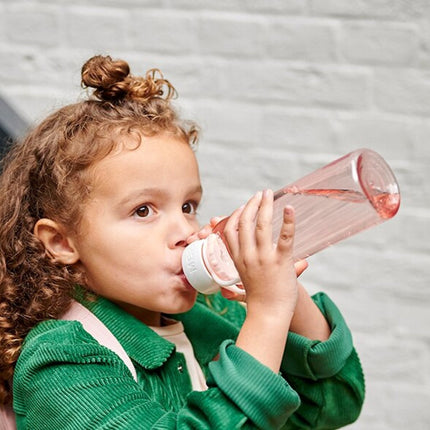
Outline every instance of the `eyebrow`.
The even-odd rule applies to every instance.
[[[155,187],[151,187],[149,188],[145,188],[133,191],[118,202],[119,206],[125,205],[133,201],[143,197],[152,197],[150,196],[167,197],[169,192],[161,188]],[[200,184],[187,190],[186,195],[203,194],[203,189]]]

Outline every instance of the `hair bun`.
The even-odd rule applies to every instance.
[[[130,75],[130,69],[128,63],[122,60],[114,60],[109,56],[102,56],[98,55],[91,58],[83,65],[81,73],[82,77],[81,83],[84,88],[89,87],[94,89],[93,95],[101,101],[119,102],[125,99],[130,99],[145,102],[153,98],[161,98],[170,99],[175,93],[174,87],[166,80],[158,69],[152,69],[148,71],[144,77],[137,77]],[[167,93],[163,98],[165,86],[167,89]]]
[[[124,61],[121,60],[113,61],[110,56],[102,56],[98,55],[91,58],[83,65],[81,73],[82,77],[82,86],[85,87],[95,88],[94,96],[101,100],[113,101],[114,100],[123,98],[125,95],[127,90],[124,86],[124,80],[129,74],[130,70],[128,64]]]

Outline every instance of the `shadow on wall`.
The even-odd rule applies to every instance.
[[[5,154],[13,141],[21,136],[26,130],[28,126],[26,122],[23,119],[12,107],[4,98],[0,96],[0,159]]]

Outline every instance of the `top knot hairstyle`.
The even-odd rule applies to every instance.
[[[129,65],[124,61],[121,60],[113,61],[110,57],[96,56],[87,61],[82,68],[82,86],[95,88],[93,95],[99,100],[114,103],[119,103],[125,99],[133,100],[138,102],[145,103],[152,99],[164,99],[167,101],[176,96],[176,92],[173,86],[163,76],[159,69],[151,69],[146,73],[145,77],[135,77],[131,75]]]
[[[90,190],[88,168],[120,146],[123,138],[133,138],[139,146],[144,137],[164,133],[172,134],[192,146],[197,140],[198,131],[194,123],[180,120],[170,101],[177,94],[174,88],[158,69],[151,69],[142,77],[130,75],[129,65],[125,61],[115,60],[108,56],[94,56],[82,66],[82,87],[92,89],[87,100],[66,106],[53,113],[27,135],[25,139],[12,147],[3,162],[3,172],[0,177],[0,403],[11,402],[11,378],[24,339],[31,328],[41,321],[60,316],[70,305],[76,283],[84,283],[82,275],[72,266],[59,265],[53,261],[33,232],[36,221],[46,217],[72,229],[78,227],[82,206],[89,198]]]

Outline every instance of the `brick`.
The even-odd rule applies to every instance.
[[[0,55],[4,58],[8,58],[7,62],[0,63],[0,79],[3,83],[4,87],[8,87],[15,85],[22,88],[24,95],[26,90],[31,93],[34,86],[44,86],[47,93],[56,85],[65,86],[72,82],[70,78],[70,73],[77,66],[74,62],[69,69],[62,67],[62,60],[57,56],[39,52],[39,51],[30,48],[22,49],[14,49],[11,45],[6,48],[0,48]],[[78,79],[75,75],[72,80],[76,81]],[[1,91],[7,90],[5,88]]]
[[[261,18],[257,17],[239,15],[219,14],[210,15],[206,14],[199,19],[199,40],[202,47],[200,51],[201,55],[221,55],[229,57],[233,56],[236,58],[261,56],[263,52],[262,36],[262,30],[263,26]]]
[[[6,40],[7,36],[5,20],[5,15],[6,15],[5,11],[5,7],[1,2],[0,4],[0,46]]]
[[[313,106],[338,109],[362,109],[367,107],[369,102],[369,78],[367,74],[360,71],[346,69],[324,68],[316,69],[309,68],[300,70],[298,69],[292,71],[292,73],[287,72],[283,79],[288,82],[285,94],[299,90],[298,97],[295,102],[299,104],[301,100],[305,100],[308,106]]]
[[[396,176],[400,185],[402,194],[402,204],[405,208],[408,207],[416,209],[424,209],[430,207],[430,186],[428,178],[428,163],[420,161],[415,164],[403,163],[392,161],[392,169],[396,172]]]
[[[395,336],[386,336],[382,338],[371,337],[361,338],[359,340],[367,346],[361,355],[362,364],[367,370],[367,377],[382,382],[388,383],[394,379],[399,380],[404,380],[411,378],[410,382],[419,385],[423,375],[418,372],[409,376],[409,369],[425,369],[427,360],[429,359],[427,345],[423,342],[413,340],[405,339],[400,342]]]
[[[429,297],[427,285],[429,279],[425,274],[428,270],[426,262],[427,257],[417,252],[414,253],[404,249],[402,240],[397,242],[385,240],[385,244],[378,244],[373,238],[374,232],[378,230],[381,238],[389,239],[383,232],[389,230],[389,222],[392,226],[397,221],[393,220],[356,235],[317,253],[309,258],[310,267],[305,278],[311,283],[326,291],[344,292],[346,294],[351,294],[355,291],[372,295],[377,292],[382,295],[388,295],[400,298],[407,303],[406,310],[410,309],[414,303],[428,303]],[[376,331],[383,330],[384,320],[378,321],[375,314],[372,318],[369,314],[369,321],[363,323],[375,326]],[[422,309],[418,306],[416,318],[408,323],[412,331],[416,320],[420,318],[425,319]],[[381,309],[381,318],[388,314],[388,310]],[[420,336],[428,336],[424,330],[419,330]],[[363,244],[365,236],[368,240]],[[404,280],[407,273],[408,281]],[[411,336],[416,336],[411,330]]]
[[[204,177],[210,177],[220,188],[225,190],[230,187],[226,195],[231,194],[233,190],[242,190],[247,189],[248,196],[262,187],[261,176],[263,169],[255,169],[255,162],[256,158],[252,155],[244,161],[240,154],[233,147],[229,146],[224,142],[210,141],[206,141],[205,147],[200,148],[198,156],[202,173]],[[239,198],[234,199],[235,208],[245,202]],[[203,154],[206,157],[202,158]]]
[[[422,115],[426,116],[430,114],[430,72],[411,69],[397,71],[389,70],[383,70],[375,72],[374,89],[374,97],[376,106],[382,110],[389,112],[393,112]]]
[[[98,53],[106,54],[115,49],[123,49],[126,45],[126,35],[127,15],[125,11],[120,11],[107,9],[89,8],[73,8],[68,11],[65,17],[65,23],[66,43],[70,46],[76,48],[82,48],[95,50]]]
[[[329,264],[313,260],[309,260],[310,266],[302,276],[301,280],[305,286],[311,285],[314,291],[325,291],[336,303],[348,322],[352,330],[357,336],[361,333],[374,339],[393,338],[428,344],[429,339],[428,326],[428,299],[417,297],[404,297],[393,294],[393,287],[408,289],[423,287],[414,285],[415,277],[411,281],[403,282],[405,274],[410,274],[410,268],[402,264],[401,269],[397,269],[397,281],[388,284],[378,270],[372,270],[372,275],[376,280],[370,286],[364,279],[360,282],[350,276],[349,268],[342,258],[337,258]],[[326,276],[321,279],[321,275],[328,272],[340,278],[336,283],[328,281]],[[361,272],[369,271],[372,267],[361,262]],[[355,259],[359,261],[359,254],[355,253]],[[389,266],[385,260],[380,260],[385,262],[385,266]],[[343,274],[343,281],[341,277],[340,270]],[[378,369],[373,369],[374,373]]]
[[[313,14],[351,18],[371,18],[386,19],[407,20],[413,18],[419,18],[427,15],[430,11],[430,3],[426,0],[418,0],[414,1],[402,0],[352,0],[347,2],[342,0],[310,0],[310,9]]]
[[[132,41],[133,48],[139,51],[148,52],[184,54],[198,52],[198,21],[194,15],[187,13],[182,13],[167,11],[147,11],[137,11],[132,14],[129,22],[131,26],[130,32]]]
[[[6,8],[4,15],[5,33],[8,39],[11,43],[32,45],[36,45],[44,47],[51,47],[56,45],[60,39],[61,33],[58,9],[53,7],[44,6],[43,8],[33,7],[27,4],[17,4],[10,7]]]
[[[430,69],[430,22],[427,18],[426,20],[422,20],[419,24],[420,44],[421,48],[419,52],[419,67]]]
[[[346,2],[339,0],[310,0],[310,9],[313,14],[343,17],[353,17],[357,16],[361,17],[376,16],[389,16],[390,14],[389,6],[385,0],[373,0],[373,7],[370,7],[368,0],[353,0]]]
[[[261,133],[261,113],[258,107],[230,102],[225,101],[215,102],[208,102],[207,100],[199,103],[197,106],[200,116],[206,120],[202,123],[205,135],[205,138],[211,140],[234,143],[239,152],[245,148],[256,144]],[[218,126],[222,123],[222,127]]]
[[[127,10],[133,8],[143,8],[160,7],[160,0],[122,0],[119,2],[116,0],[90,0],[92,1],[84,0],[75,0],[73,3],[74,6],[82,6],[86,7],[90,6],[97,6],[101,8],[106,7],[112,7],[120,9]],[[57,0],[50,0],[55,2],[59,0]]]
[[[280,189],[303,175],[303,167],[297,154],[289,150],[289,145],[285,144],[283,150],[281,146],[275,151],[268,150],[270,144],[263,138],[259,146],[253,155],[255,160],[254,165],[254,170],[248,175],[248,179],[245,179],[244,183],[254,184],[253,190],[257,190],[266,188],[270,188],[275,191]],[[253,179],[258,178],[258,183]]]
[[[396,242],[387,242],[384,250],[377,250],[373,253],[366,249],[366,255],[360,257],[362,266],[367,271],[363,276],[363,287],[372,291],[378,290],[391,295],[393,302],[392,306],[397,310],[396,318],[403,316],[405,320],[398,318],[400,328],[413,337],[429,338],[430,336],[426,328],[417,326],[419,320],[422,324],[426,318],[421,308],[424,304],[429,302],[430,298],[428,288],[428,256],[422,253],[412,252],[402,246],[402,241]],[[412,320],[408,320],[408,316],[412,315],[412,310],[416,307],[417,313]],[[419,237],[423,237],[426,233],[421,231]],[[420,240],[415,236],[408,240]],[[373,269],[368,271],[367,267]],[[405,276],[408,277],[405,283]]]
[[[209,2],[206,0],[168,0],[167,4],[172,7],[181,9],[185,8],[196,9],[231,11],[241,11],[275,13],[302,13],[305,11],[306,5],[302,0],[291,0],[287,1],[281,0],[272,0],[268,2],[265,0],[219,0],[215,2]]]
[[[14,105],[21,116],[27,121],[30,126],[34,125],[41,121],[55,109],[60,108],[63,104],[71,102],[64,94],[64,90],[55,89],[51,88],[47,91],[46,87],[28,87],[18,86],[20,87],[9,86],[7,90],[2,92]]]
[[[430,164],[430,151],[426,151],[422,150],[427,147],[426,146],[430,140],[430,119],[425,117],[424,118],[420,118],[411,124],[415,132],[414,136],[413,157],[413,161],[417,160],[421,160],[428,165]]]
[[[398,267],[396,261],[397,257],[396,252],[401,254],[399,258],[403,258],[405,253],[412,255],[417,255],[417,261],[408,263],[411,267],[414,267],[414,276],[426,278],[427,264],[420,268],[421,255],[427,255],[430,251],[430,241],[425,238],[430,222],[430,211],[425,207],[412,207],[412,200],[409,196],[409,190],[406,183],[402,183],[399,179],[401,195],[400,209],[393,219],[388,220],[377,226],[370,228],[368,231],[362,232],[350,239],[345,240],[345,246],[351,246],[353,253],[354,247],[372,255],[376,254],[376,260],[380,254],[388,257],[388,267]],[[365,256],[360,258],[364,260]],[[408,262],[411,258],[406,259]]]
[[[309,23],[305,21],[300,22],[280,18],[282,19],[270,19],[266,24],[264,29],[265,37],[266,55],[275,58],[302,61],[308,61],[333,62],[336,58],[336,43],[334,37],[334,30],[331,25],[314,23],[314,22]]]
[[[189,104],[194,105],[202,99],[215,98],[223,97],[222,86],[223,77],[211,66],[212,62],[203,62],[198,58],[191,57],[185,61],[181,61],[182,58],[170,57],[166,61],[166,58],[151,58],[144,54],[144,59],[142,59],[141,66],[145,64],[145,68],[154,67],[160,68],[164,75],[175,87],[179,95],[178,104],[182,105],[185,101]]]
[[[201,221],[207,222],[212,215],[228,215],[235,209],[248,200],[254,192],[265,187],[264,178],[264,170],[265,161],[257,157],[252,148],[247,152],[246,160],[242,151],[237,150],[238,143],[233,140],[229,142],[205,138],[197,152],[204,191],[203,205],[199,211]]]
[[[4,83],[10,83],[14,80],[19,80],[28,82],[40,82],[43,74],[38,66],[37,67],[38,62],[32,50],[28,49],[22,51],[18,51],[9,45],[2,48],[0,54],[4,58],[9,59],[0,63],[0,80]],[[13,64],[13,74],[11,74],[11,64]]]
[[[401,65],[405,66],[409,66],[417,61],[418,53],[418,36],[416,26],[408,24],[361,23],[344,23],[341,27],[339,40],[342,56],[349,62],[361,64],[380,64],[397,66]]]
[[[288,148],[289,152],[306,153],[310,151],[315,152],[324,152],[331,148],[335,148],[335,141],[336,137],[332,122],[328,118],[304,113],[296,113],[277,107],[269,106],[263,109],[263,113],[262,126],[264,130],[262,138],[273,151],[281,152]]]
[[[366,390],[366,399],[364,413],[359,419],[357,423],[351,426],[351,430],[361,430],[372,429],[383,430],[404,429],[408,428],[420,430],[426,430],[428,419],[428,408],[429,396],[422,384],[411,384],[410,386],[402,380],[395,378],[389,381],[380,381],[368,380]],[[417,372],[421,372],[421,369],[413,369]],[[396,361],[396,356],[391,358]]]
[[[280,103],[300,107],[354,110],[355,109],[364,109],[370,104],[370,77],[366,71],[347,68],[331,67],[294,66],[277,62],[253,63],[230,61],[229,66],[229,77],[232,96],[253,100],[261,100],[265,102]]]
[[[336,127],[334,127],[340,147],[345,149],[367,147],[374,150],[384,156],[394,159],[407,159],[418,152],[421,147],[421,142],[417,134],[417,127],[419,127],[416,123],[399,119],[388,118],[380,115],[367,115],[359,114],[358,116],[346,118],[340,118],[336,120]]]

